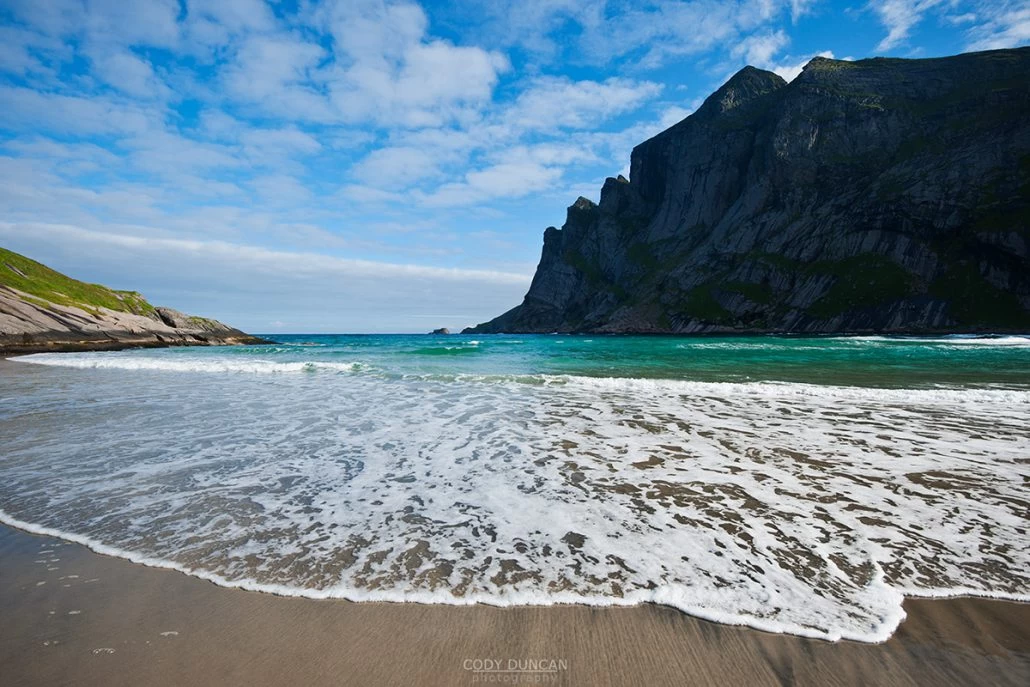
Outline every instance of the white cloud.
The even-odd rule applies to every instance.
[[[640,62],[643,67],[658,67],[672,57],[695,54],[731,40],[740,32],[742,25],[750,26],[760,23],[753,20],[755,16],[764,16],[768,3],[741,3],[700,0],[695,2],[660,2],[651,7],[637,7],[607,18],[588,30],[584,36],[584,49],[596,59],[605,60],[644,49]]]
[[[486,3],[475,0],[465,0],[451,3],[453,13],[460,19],[467,21],[471,17],[481,20],[480,31],[484,39],[505,46],[521,46],[533,54],[551,59],[560,53],[559,41],[551,36],[554,32],[571,24],[582,26],[593,25],[603,10],[602,3],[577,0],[496,0]]]
[[[775,73],[789,83],[800,74],[807,63],[816,56],[830,58],[834,56],[832,51],[823,51],[800,58],[796,56],[787,55],[780,58],[775,57],[791,42],[789,37],[782,29],[774,32],[757,33],[747,37],[731,49],[730,56],[749,65]]]
[[[2,144],[6,149],[18,152],[23,158],[35,158],[46,161],[60,160],[63,169],[67,169],[68,164],[81,165],[86,169],[119,164],[120,158],[106,149],[92,143],[72,142],[60,142],[38,136],[31,138],[10,140]]]
[[[294,177],[283,174],[271,174],[254,178],[248,184],[263,201],[273,206],[290,207],[300,203],[310,203],[315,195],[302,183]]]
[[[66,59],[73,51],[58,38],[44,35],[33,30],[11,25],[2,25],[0,29],[0,71],[21,75],[33,73],[38,76],[45,75],[49,80],[56,76],[53,68],[45,65],[39,58],[39,54],[56,55]]]
[[[977,14],[970,12],[956,15],[946,15],[944,18],[947,23],[956,26],[972,23],[977,20]]]
[[[310,155],[318,152],[323,148],[318,140],[309,134],[291,126],[276,129],[256,128],[244,128],[239,135],[239,140],[243,144],[245,153],[253,160],[276,160],[283,156],[296,154],[301,155]]]
[[[983,22],[970,29],[969,34],[970,40],[967,50],[985,50],[1016,47],[1030,43],[1030,7],[1021,2],[989,4],[989,10],[972,20],[983,18]]]
[[[665,109],[661,114],[659,120],[659,126],[664,130],[681,121],[694,112],[693,108],[686,108],[674,105]]]
[[[635,109],[661,92],[662,85],[648,81],[635,81],[628,79],[613,77],[601,82],[587,80],[575,81],[566,78],[552,77],[540,77],[532,82],[519,96],[503,118],[506,125],[519,130],[553,130],[563,128],[579,129],[596,127],[600,122],[610,117]]]
[[[805,65],[815,57],[834,58],[833,52],[827,50],[806,57],[796,61],[796,58],[787,57],[781,62],[763,65],[764,68],[775,73],[788,82],[792,81],[801,74]]]
[[[145,2],[126,2],[122,0],[91,0],[87,3],[80,0],[8,0],[7,5],[14,18],[48,35],[84,35],[89,42],[123,46],[144,45],[174,48],[179,38],[179,27],[177,20],[180,8],[177,0],[149,0]]]
[[[44,3],[37,0],[9,0],[5,3],[15,19],[37,28],[43,33],[51,35],[65,34],[82,27],[85,22],[85,4],[79,0],[54,0]]]
[[[378,188],[403,189],[418,181],[438,176],[440,172],[440,155],[436,152],[422,148],[401,146],[376,149],[351,169],[351,175],[356,182]]]
[[[162,127],[163,112],[135,102],[101,96],[86,97],[45,92],[24,87],[0,85],[0,101],[5,105],[0,110],[0,124],[13,130],[30,132],[53,131],[62,134],[98,135],[129,134],[148,132]]]
[[[984,50],[1016,47],[1030,43],[1030,9],[1024,0],[979,0],[963,2],[959,0],[873,0],[868,6],[879,18],[881,22],[888,30],[888,34],[877,46],[876,51],[888,51],[904,43],[909,37],[913,28],[931,14],[941,23],[956,26],[968,26],[966,50]]]
[[[637,109],[663,90],[657,83],[614,77],[603,82],[547,77],[532,80],[513,102],[468,128],[432,128],[396,132],[391,136],[396,145],[375,150],[352,169],[356,186],[345,191],[349,200],[377,203],[395,200],[392,196],[368,192],[370,187],[393,192],[425,180],[435,181],[453,170],[466,170],[458,181],[446,182],[434,191],[423,189],[411,196],[417,203],[430,207],[450,207],[483,203],[499,198],[514,198],[554,186],[570,165],[604,162],[583,139],[569,143],[567,131],[596,129],[611,118]]]
[[[399,193],[387,191],[361,184],[347,184],[340,191],[341,197],[349,201],[362,204],[371,204],[400,203],[405,200],[405,196]]]
[[[731,51],[731,56],[738,59],[742,59],[748,64],[757,66],[770,63],[774,55],[789,44],[790,40],[786,33],[782,30],[778,31],[752,35],[739,42]]]
[[[123,92],[143,99],[158,98],[165,99],[173,93],[155,73],[150,63],[125,49],[110,49],[97,52],[93,56],[94,73],[112,86]]]
[[[204,21],[216,25],[225,36],[248,31],[273,31],[276,26],[275,18],[268,3],[263,0],[186,0],[188,21]]]
[[[927,11],[944,3],[947,0],[874,0],[870,4],[870,8],[878,15],[882,23],[888,30],[887,36],[877,45],[876,50],[881,52],[891,50],[906,40],[914,26],[920,22]]]
[[[655,117],[643,119],[624,129],[612,132],[583,132],[572,139],[571,144],[586,150],[604,151],[612,166],[611,176],[618,173],[628,178],[629,174],[631,152],[634,147],[683,120],[692,113],[696,107],[685,107],[673,104],[665,104]],[[600,191],[601,181],[595,180],[586,185],[574,184],[569,188],[570,197],[583,196],[594,199]]]
[[[457,328],[490,318],[520,300],[530,282],[531,274],[487,270],[429,267],[424,265],[348,259],[322,254],[274,250],[240,243],[141,237],[87,230],[73,225],[0,222],[0,241],[15,250],[31,255],[60,270],[67,263],[117,270],[119,277],[113,288],[138,288],[144,280],[151,285],[144,293],[153,302],[220,319],[240,327],[260,331],[270,319],[284,321],[292,331],[413,331],[418,314],[449,313],[451,318],[438,324]],[[72,276],[90,277],[72,269]],[[297,303],[306,303],[307,309],[297,309]]]
[[[429,194],[415,194],[420,203],[428,207],[446,207],[472,204],[499,198],[518,198],[550,188],[562,177],[562,168],[547,165],[528,159],[501,162],[482,169],[468,172],[462,181],[445,184]]]
[[[411,3],[342,0],[321,5],[312,15],[333,37],[335,62],[322,73],[334,108],[345,121],[412,127],[438,126],[453,121],[465,121],[475,116],[481,106],[489,102],[500,75],[511,67],[502,53],[431,38],[426,34],[428,22],[420,7]]]
[[[428,21],[421,7],[411,2],[399,2],[388,0],[332,0],[316,7],[315,19],[329,30],[340,52],[355,62],[367,61],[396,62],[402,58],[405,50],[421,41],[428,26]]]
[[[178,16],[180,8],[177,0],[149,0],[145,2],[126,2],[122,0],[91,0],[84,14],[83,27],[90,41],[101,41],[130,46],[143,45],[174,48],[179,38]]]
[[[796,23],[798,19],[805,15],[810,13],[813,5],[817,4],[818,0],[791,0],[790,3],[792,21]]]
[[[497,0],[484,8],[477,3],[473,10],[468,2],[455,11],[463,16],[482,16],[484,33],[509,45],[519,45],[545,61],[557,61],[570,52],[572,61],[605,64],[615,59],[629,57],[645,68],[658,67],[673,58],[696,54],[734,41],[740,36],[754,32],[788,12],[794,21],[809,12],[815,0],[654,0],[636,3],[575,2],[571,0]],[[558,31],[565,32],[560,38],[553,36]]]
[[[135,166],[155,174],[166,176],[177,176],[185,172],[200,172],[211,170],[241,167],[245,163],[234,148],[220,144],[197,141],[168,131],[150,131],[146,135],[124,140],[122,144],[129,151],[129,158]]]
[[[106,246],[133,249],[148,253],[187,254],[217,263],[248,263],[261,266],[271,272],[290,274],[318,273],[331,274],[341,278],[352,277],[384,279],[403,277],[451,282],[475,282],[516,285],[528,285],[531,275],[511,272],[432,266],[346,258],[314,253],[275,250],[259,246],[214,240],[166,238],[156,234],[147,236],[94,230],[68,224],[0,221],[0,234],[5,240],[18,239],[29,235],[52,242],[90,246],[95,249]]]
[[[323,93],[312,83],[317,68],[328,55],[322,47],[293,34],[284,32],[271,35],[252,35],[243,39],[229,66],[223,70],[222,76],[227,92],[244,102],[256,105],[265,113],[294,120],[323,122],[335,120],[336,116]]]

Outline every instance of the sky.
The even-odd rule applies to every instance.
[[[687,116],[727,78],[748,63],[792,79],[810,58],[927,57],[1030,44],[1030,2],[1005,0],[900,0],[841,2],[826,0],[671,1],[467,0],[419,3],[403,0],[0,0],[0,244],[80,279],[143,292],[151,302],[215,318],[255,333],[422,332],[441,327],[457,329],[489,319],[521,302],[539,258],[544,228],[563,224],[566,210],[580,195],[596,200],[605,177],[627,173],[632,147]]]

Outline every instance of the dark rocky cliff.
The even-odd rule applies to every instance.
[[[873,59],[851,62],[815,58],[790,85],[773,73],[746,67],[706,100],[695,114],[635,148],[629,178],[607,179],[598,205],[582,197],[569,208],[564,227],[546,229],[540,265],[522,305],[468,332],[884,332],[909,333],[1030,330],[1030,47],[923,60]]]

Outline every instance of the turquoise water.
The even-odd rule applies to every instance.
[[[823,384],[921,388],[936,385],[1030,385],[1030,337],[887,338],[883,337],[729,337],[709,338],[652,336],[482,335],[417,336],[413,335],[271,335],[286,346],[221,349],[173,349],[163,353],[170,359],[220,359],[227,355],[281,362],[357,362],[385,373],[453,375],[572,375],[727,382],[775,381]]]
[[[307,597],[459,604],[666,604],[711,620],[815,637],[883,641],[903,618],[903,597],[969,594],[1030,601],[1030,337],[920,339],[747,337],[723,338],[560,336],[296,336],[273,345],[34,355],[0,362],[0,521],[81,542],[102,552],[186,572],[224,585]]]

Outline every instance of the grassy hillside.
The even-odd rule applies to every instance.
[[[147,316],[154,314],[154,308],[138,292],[113,290],[101,285],[92,284],[73,279],[21,255],[0,247],[0,285],[19,290],[44,302],[36,303],[45,307],[46,302],[92,309],[100,307]]]

